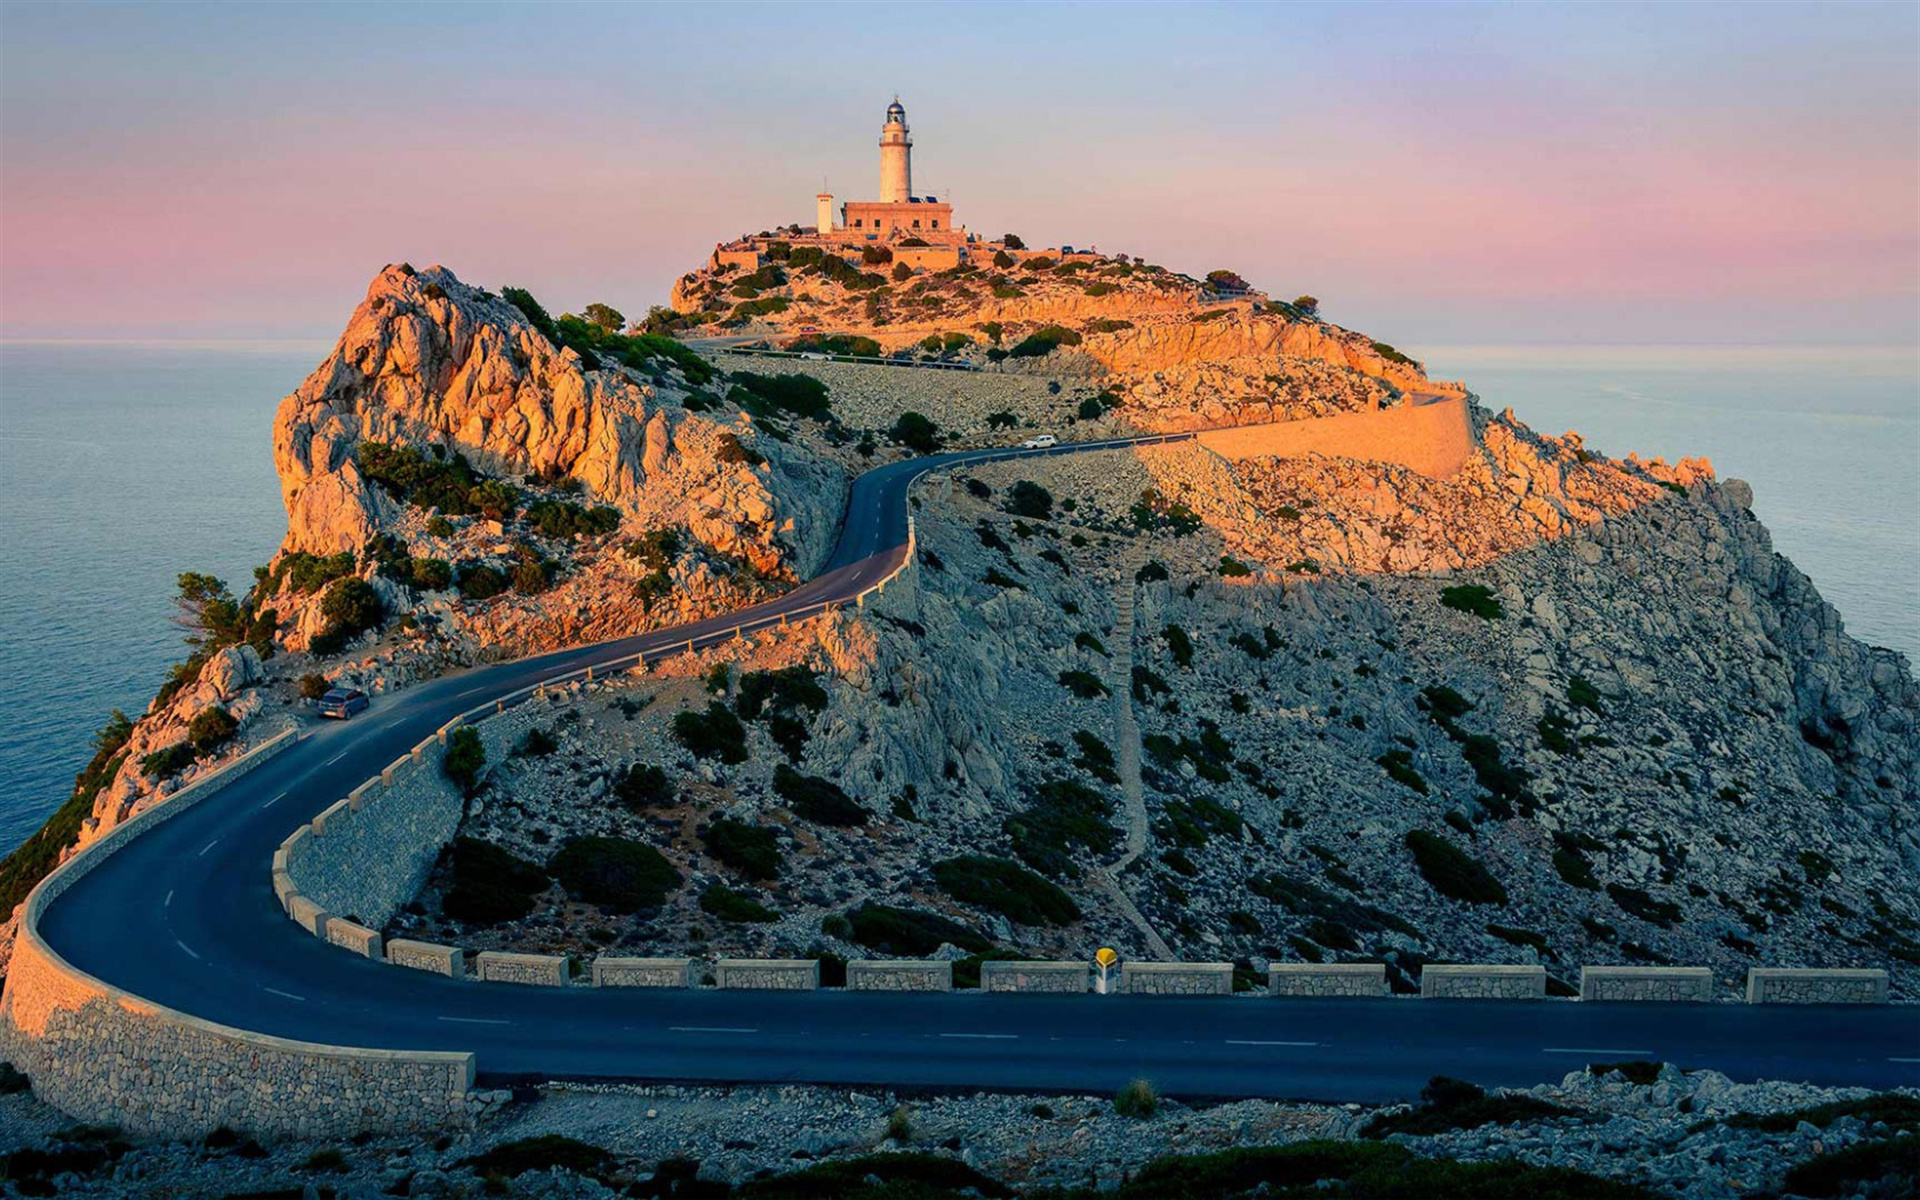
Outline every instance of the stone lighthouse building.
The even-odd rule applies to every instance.
[[[896,96],[888,108],[880,142],[881,160],[879,199],[881,203],[907,203],[911,197],[911,139],[904,108]]]

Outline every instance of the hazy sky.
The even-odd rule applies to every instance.
[[[1920,333],[1920,5],[1898,4],[1423,5],[946,5],[29,4],[0,3],[0,334],[15,336],[333,337],[384,262],[443,263],[473,283],[526,285],[555,311],[602,299],[638,315],[720,237],[810,217],[822,175],[840,197],[873,197],[882,110],[897,89],[914,125],[916,188],[956,200],[958,219],[977,231],[1137,253],[1182,271],[1231,266],[1277,294],[1316,293],[1331,318],[1397,343],[1552,341],[1915,342]]]

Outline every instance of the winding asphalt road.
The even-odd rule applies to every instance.
[[[1920,1018],[1912,1007],[1807,1010],[1767,1006],[1123,998],[1119,997],[554,989],[458,981],[383,965],[322,944],[285,917],[270,890],[269,859],[283,837],[464,709],[562,671],[725,637],[738,622],[847,601],[900,564],[907,550],[907,487],[918,473],[955,463],[1186,440],[1179,434],[1063,445],[1049,452],[985,451],[937,455],[878,467],[854,482],[841,538],[822,575],[775,601],[706,622],[451,675],[382,698],[354,721],[324,727],[229,787],[137,838],[69,888],[43,915],[43,938],[74,966],[131,993],[213,1022],[287,1038],[371,1048],[474,1051],[483,1080],[609,1078],[1105,1091],[1143,1075],[1171,1094],[1375,1101],[1409,1097],[1434,1073],[1511,1086],[1548,1081],[1589,1061],[1647,1057],[1722,1070],[1733,1076],[1875,1086],[1920,1085]]]

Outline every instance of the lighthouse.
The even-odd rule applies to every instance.
[[[881,163],[879,202],[884,203],[907,203],[911,198],[911,139],[904,108],[897,95],[886,110],[886,118],[880,141]]]

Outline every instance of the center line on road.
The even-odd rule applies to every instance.
[[[1920,1057],[1893,1057],[1888,1059],[1888,1062],[1908,1064],[1920,1063]]]
[[[163,907],[170,907],[173,898],[175,894],[174,890],[170,889],[163,902]]]
[[[1649,1050],[1609,1048],[1567,1048],[1549,1047],[1543,1049],[1542,1053],[1559,1054],[1608,1054],[1650,1056],[1655,1052]]]
[[[1225,1045],[1258,1046],[1307,1047],[1318,1047],[1322,1043],[1305,1041],[1255,1040],[1225,1039]]]
[[[197,856],[204,856],[217,844],[220,839],[216,838],[211,841],[201,850]]]
[[[282,792],[274,797],[261,807],[263,809],[270,808],[280,800],[285,798],[288,792]]]
[[[445,1022],[493,1025],[511,1025],[510,1021],[502,1019],[468,1018],[445,1016],[438,1016],[437,1020]]]
[[[323,766],[330,766],[337,762],[347,754],[348,750],[344,750],[327,760],[323,764]]]
[[[670,1031],[685,1032],[751,1034],[759,1032],[756,1028],[721,1027],[691,1027],[676,1026],[669,1027]]]
[[[304,1002],[304,997],[269,987],[263,987],[263,990],[269,993],[299,1002]]]
[[[201,956],[190,947],[186,945],[183,941],[176,939],[176,944],[186,953],[196,960],[200,960]]]
[[[938,1037],[953,1039],[1009,1040],[1017,1040],[1019,1035],[990,1033],[940,1033]]]

